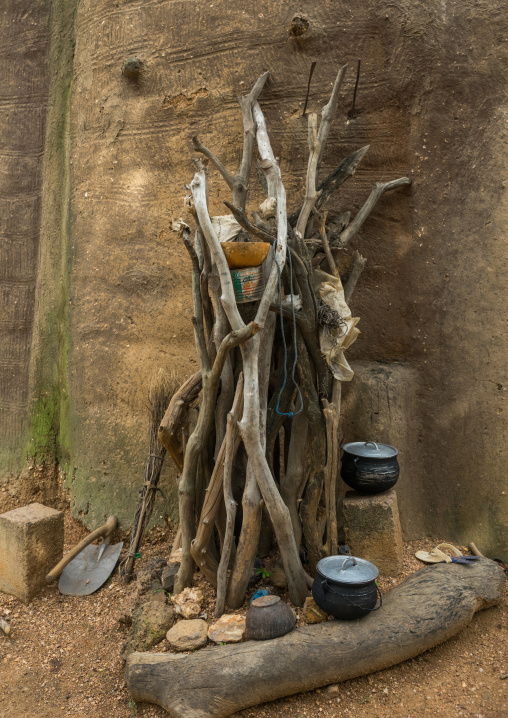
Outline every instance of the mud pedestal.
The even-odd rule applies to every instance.
[[[15,596],[25,603],[29,603],[38,594],[45,584],[46,574],[62,559],[64,532],[63,513],[37,503],[34,503],[0,515],[0,591]]]
[[[343,501],[343,512],[345,537],[346,543],[350,546],[352,555],[368,560],[377,566],[381,575],[395,576],[401,572],[403,565],[402,539],[396,493],[393,488],[388,491],[374,495],[362,495],[352,491],[347,492]]]

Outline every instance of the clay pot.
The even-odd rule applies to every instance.
[[[251,604],[246,617],[246,634],[249,639],[258,640],[267,640],[282,636],[289,632],[294,628],[296,621],[294,613],[288,605],[281,601],[280,597],[268,595],[255,599]]]
[[[393,487],[399,478],[399,465],[397,460],[398,450],[393,446],[368,441],[366,442],[355,442],[344,445],[341,469],[341,476],[345,483],[359,493],[368,494],[374,494],[386,491]]]
[[[316,570],[316,574],[312,589],[312,594],[315,602],[322,610],[338,619],[353,620],[366,615],[370,612],[377,610],[382,607],[382,598],[376,583],[379,571],[375,565],[363,559],[350,556],[329,556],[319,561]],[[379,605],[375,608],[378,596],[381,600]]]
[[[261,242],[225,242],[221,244],[230,269],[240,269],[260,266],[267,256],[271,246],[269,243]]]

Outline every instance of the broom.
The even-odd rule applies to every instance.
[[[166,450],[158,439],[158,430],[165,412],[173,395],[179,387],[174,376],[169,376],[160,370],[151,381],[148,396],[149,422],[149,451],[144,470],[144,482],[141,490],[130,539],[130,548],[120,568],[125,584],[131,581],[135,559],[139,557],[139,551],[145,530],[150,520],[155,502],[162,467]]]

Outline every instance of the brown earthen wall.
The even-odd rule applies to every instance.
[[[351,67],[325,155],[323,175],[351,151],[369,143],[372,148],[354,178],[333,201],[331,208],[358,210],[374,182],[409,174],[414,181],[412,189],[384,196],[354,242],[368,260],[352,305],[363,332],[350,354],[358,364],[358,377],[345,389],[346,439],[374,438],[400,444],[403,470],[398,489],[405,536],[440,535],[458,541],[475,540],[486,552],[508,553],[506,453],[506,266],[506,86],[508,26],[504,3],[498,0],[354,2],[230,2],[85,0],[77,5],[69,123],[69,272],[68,361],[64,371],[69,380],[68,470],[75,511],[93,524],[113,507],[123,521],[130,521],[145,452],[146,388],[151,374],[161,366],[186,377],[196,366],[190,319],[189,265],[176,236],[169,231],[171,218],[183,216],[183,185],[192,178],[190,138],[194,132],[232,169],[239,163],[242,131],[237,99],[265,69],[271,77],[261,99],[274,149],[280,160],[291,212],[301,201],[307,156],[307,122],[301,115],[310,64],[317,60],[308,107],[315,111],[325,103],[337,68],[346,61]],[[210,211],[220,215],[229,192],[215,174],[210,187]],[[143,60],[143,74],[137,85],[121,75],[122,62],[132,54]],[[347,123],[357,57],[363,58],[356,120]],[[288,36],[289,21],[297,11],[309,17],[310,31],[298,41]],[[171,471],[166,470],[165,486],[175,485]]]

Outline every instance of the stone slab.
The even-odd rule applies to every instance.
[[[403,563],[403,547],[397,500],[395,489],[373,495],[362,495],[351,491],[347,492],[343,502],[343,511],[345,538],[351,549],[352,555],[368,560],[377,566],[382,576],[396,576],[402,571]]]
[[[0,515],[0,591],[15,596],[25,603],[29,604],[44,586],[47,573],[60,561],[63,555],[64,527],[64,513],[37,503],[33,503]]]

